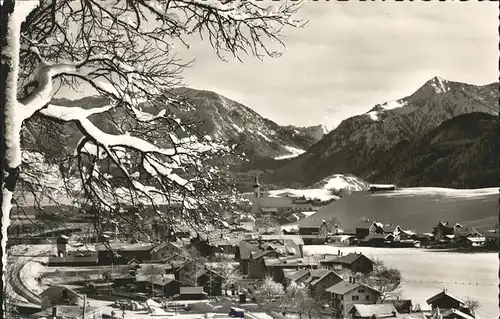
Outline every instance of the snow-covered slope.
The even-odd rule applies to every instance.
[[[313,188],[318,188],[325,189],[329,191],[337,192],[342,190],[359,191],[363,191],[369,189],[369,184],[365,181],[355,176],[350,175],[338,174],[333,175],[329,176],[318,182],[314,184]]]
[[[284,146],[285,148],[289,153],[289,154],[279,156],[274,158],[275,160],[279,160],[291,158],[296,157],[306,152],[304,151],[306,150],[296,148],[289,146]]]
[[[286,189],[274,190],[268,192],[268,196],[273,197],[284,197],[303,198],[309,200],[317,200],[323,202],[327,202],[341,198],[330,191],[326,189],[321,188],[307,189],[294,189],[288,188]]]
[[[350,175],[334,174],[313,185],[311,188],[303,189],[293,189],[289,188],[270,191],[267,193],[272,197],[285,197],[285,196],[297,198],[303,198],[311,200],[318,200],[324,202],[326,202],[339,199],[341,196],[350,194],[353,191],[363,191],[369,189],[369,184],[357,177]]]

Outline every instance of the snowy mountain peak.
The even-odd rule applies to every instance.
[[[377,121],[381,118],[379,115],[385,111],[390,110],[396,109],[407,105],[413,102],[418,101],[423,101],[428,99],[437,94],[446,93],[444,92],[450,91],[453,83],[449,81],[438,76],[436,76],[427,81],[427,82],[411,95],[401,99],[393,101],[386,102],[382,104],[378,104],[365,114],[365,115],[369,116],[372,120]]]
[[[450,90],[449,83],[450,82],[438,76],[436,76],[427,82],[432,88],[434,88],[436,94],[444,93],[445,92]]]
[[[386,102],[382,104],[378,104],[365,114],[369,116],[370,116],[371,119],[375,121],[379,120],[379,115],[385,111],[394,109],[406,106],[407,102],[404,100],[398,100],[396,101],[392,101]]]

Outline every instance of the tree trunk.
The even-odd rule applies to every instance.
[[[0,47],[1,51],[0,64],[0,104],[1,114],[0,155],[1,174],[0,180],[1,190],[0,195],[2,222],[1,230],[2,264],[2,286],[5,287],[5,273],[7,261],[7,253],[6,249],[8,228],[10,224],[10,214],[12,206],[12,199],[21,163],[21,143],[20,136],[23,119],[22,106],[17,100],[17,87],[19,63],[21,28],[22,23],[30,12],[40,4],[37,0],[20,2],[16,5],[14,0],[4,0],[0,8]],[[5,318],[6,302],[7,298],[3,298],[2,313]]]
[[[5,289],[5,274],[7,259],[7,253],[6,249],[7,239],[7,232],[10,221],[10,212],[11,208],[12,192],[14,188],[17,174],[15,168],[10,167],[8,159],[9,157],[9,150],[7,140],[8,138],[5,134],[7,125],[9,120],[8,111],[13,107],[7,92],[11,88],[12,70],[12,60],[13,55],[12,48],[9,42],[9,28],[8,23],[14,11],[14,1],[6,0],[0,8],[0,48],[1,52],[0,63],[0,108],[1,112],[0,135],[0,163],[1,167],[0,180],[0,184],[2,188],[0,195],[2,222],[1,242],[2,250],[2,270],[1,281],[3,289]],[[1,309],[4,318],[9,316],[6,314],[8,298],[3,298]],[[4,297],[9,294],[3,293]]]

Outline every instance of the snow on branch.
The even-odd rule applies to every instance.
[[[177,58],[175,50],[178,45],[189,47],[186,39],[195,34],[208,41],[222,60],[226,53],[240,59],[240,54],[249,54],[257,57],[278,56],[283,45],[281,32],[283,27],[300,27],[305,23],[294,18],[301,2],[280,2],[277,6],[266,1],[219,0],[41,0],[37,1],[15,1],[16,6],[22,3],[21,17],[16,16],[12,47],[18,56],[11,93],[13,109],[11,130],[29,136],[33,126],[56,126],[61,133],[70,128],[77,136],[51,137],[63,155],[52,152],[35,137],[12,141],[11,165],[21,167],[21,181],[34,189],[50,192],[59,186],[55,181],[60,177],[68,194],[72,196],[77,192],[105,215],[100,215],[95,227],[105,222],[135,224],[120,213],[120,205],[149,205],[159,212],[162,205],[179,205],[184,218],[191,221],[220,221],[212,208],[232,203],[236,195],[230,191],[225,199],[218,190],[225,188],[226,168],[215,157],[225,157],[230,151],[221,141],[213,141],[179,119],[179,112],[189,112],[189,104],[181,102],[172,89],[182,85],[181,71],[192,64]],[[54,101],[54,96],[62,86],[67,90],[91,90],[107,101],[104,105],[66,105]],[[154,114],[146,109],[146,102],[158,109]],[[36,181],[40,175],[46,175],[48,183]]]

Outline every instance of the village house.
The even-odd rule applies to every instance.
[[[321,265],[331,270],[342,269],[347,269],[353,272],[368,273],[373,271],[373,261],[368,258],[360,253],[349,253],[348,255],[337,257],[338,258],[333,257],[330,259],[321,261]]]
[[[342,281],[326,289],[326,291],[331,296],[330,300],[334,318],[342,318],[346,317],[348,312],[354,304],[377,304],[380,300],[380,292],[372,288],[360,283],[357,283],[354,277],[350,277],[348,281]]]
[[[443,289],[442,291],[428,299],[426,302],[434,310],[438,308],[442,312],[444,312],[451,309],[455,309],[468,315],[471,315],[470,311],[464,302],[458,298],[448,293],[447,289]]]
[[[396,226],[396,227],[393,232],[395,242],[396,241],[401,241],[410,240],[412,241],[417,239],[417,235],[415,231],[413,230],[407,229],[403,229],[400,225]]]
[[[169,298],[179,294],[181,285],[175,278],[174,274],[159,274],[157,275],[140,275],[136,276],[136,284],[138,291],[150,293],[154,296],[160,296]]]
[[[500,233],[497,231],[492,231],[488,232],[485,232],[485,247],[489,249],[499,249],[500,247]]]
[[[235,234],[221,234],[213,237],[209,237],[208,243],[211,247],[214,253],[220,253],[224,254],[235,255],[238,245],[243,239]]]
[[[325,244],[328,236],[329,229],[326,220],[316,219],[313,217],[309,217],[311,218],[304,219],[299,222],[299,235],[303,238],[304,244],[311,245]]]
[[[264,261],[264,257],[271,257],[278,258],[278,253],[273,250],[266,250],[264,251],[252,252],[250,255],[250,260],[248,264],[248,273],[250,278],[255,279],[263,279],[266,277],[267,271],[266,265]]]
[[[321,219],[316,219],[312,217],[300,221],[298,229],[299,229],[299,235],[317,235],[321,237],[326,237],[328,234],[328,228],[327,223],[325,220]]]
[[[176,244],[171,242],[163,242],[153,247],[151,251],[151,259],[154,260],[163,260],[169,258],[174,255],[177,255],[185,257],[189,257],[189,253],[179,245]]]
[[[453,225],[448,222],[444,222],[440,221],[439,222],[436,227],[433,228],[433,234],[435,238],[435,240],[442,241],[451,241],[454,237],[455,231],[457,231],[464,227],[462,225],[457,223]]]
[[[70,306],[80,305],[83,301],[82,296],[73,290],[69,288],[62,286],[55,285],[57,286],[50,286],[42,292],[40,294],[41,304],[41,308],[44,309],[50,308],[56,306],[61,306],[65,305]]]
[[[360,241],[359,244],[360,246],[377,247],[388,247],[394,244],[395,236],[391,233],[388,234],[384,233],[371,233]]]
[[[348,317],[352,319],[361,319],[382,318],[399,318],[397,310],[392,304],[354,304],[347,313]]]
[[[256,245],[245,241],[241,241],[238,245],[237,249],[235,253],[235,261],[239,262],[240,266],[240,270],[243,275],[248,275],[249,273],[249,264],[251,257],[251,253],[260,251],[259,247]]]
[[[373,234],[385,234],[392,233],[388,231],[383,227],[388,227],[382,223],[374,221],[371,221],[367,219],[366,219],[359,221],[355,226],[355,237],[359,240],[361,240],[367,237],[368,235]]]
[[[96,249],[98,256],[98,265],[126,265],[130,260],[134,259],[140,262],[162,259],[163,257],[167,257],[174,252],[181,251],[182,248],[178,248],[174,245],[169,243],[160,243],[156,244],[148,243],[138,243],[134,244],[124,243],[109,243],[110,250],[106,245],[100,244],[96,245]]]
[[[292,240],[294,244],[293,247],[298,247],[298,256],[302,257],[303,255],[303,250],[304,242],[301,236],[299,235],[291,235],[280,234],[276,235],[260,235],[258,238],[258,244],[263,250],[263,244],[268,243],[276,243],[274,244],[280,243],[284,245]]]
[[[268,213],[277,214],[282,214],[288,212],[292,210],[294,206],[293,202],[293,198],[289,197],[260,197],[253,200],[253,204],[251,209],[251,213],[255,215],[259,215]]]
[[[284,279],[283,284],[285,288],[289,286],[292,282],[294,282],[299,285],[303,283],[307,280],[310,275],[310,270],[308,269],[304,269],[296,270],[286,269],[284,272]]]
[[[266,257],[264,258],[264,262],[266,269],[266,276],[273,278],[273,280],[280,283],[284,283],[285,279],[285,275],[284,270],[314,269],[318,268],[319,264],[316,258],[310,256],[308,257],[278,257],[274,258]]]
[[[186,286],[194,286],[194,285],[202,287],[204,292],[211,296],[218,296],[222,295],[222,287],[224,279],[221,275],[210,269],[205,265],[200,265],[193,261],[187,263],[182,267],[178,269],[175,273],[175,278],[181,285]]]
[[[455,231],[453,242],[462,247],[477,248],[484,247],[486,242],[486,238],[480,233],[474,229],[470,230],[470,229],[461,228],[461,229]]]
[[[326,291],[326,289],[338,283],[343,281],[342,277],[332,271],[328,270],[313,270],[309,272],[312,279],[309,283],[309,287],[311,295],[313,298],[319,301],[328,299],[329,295]]]

